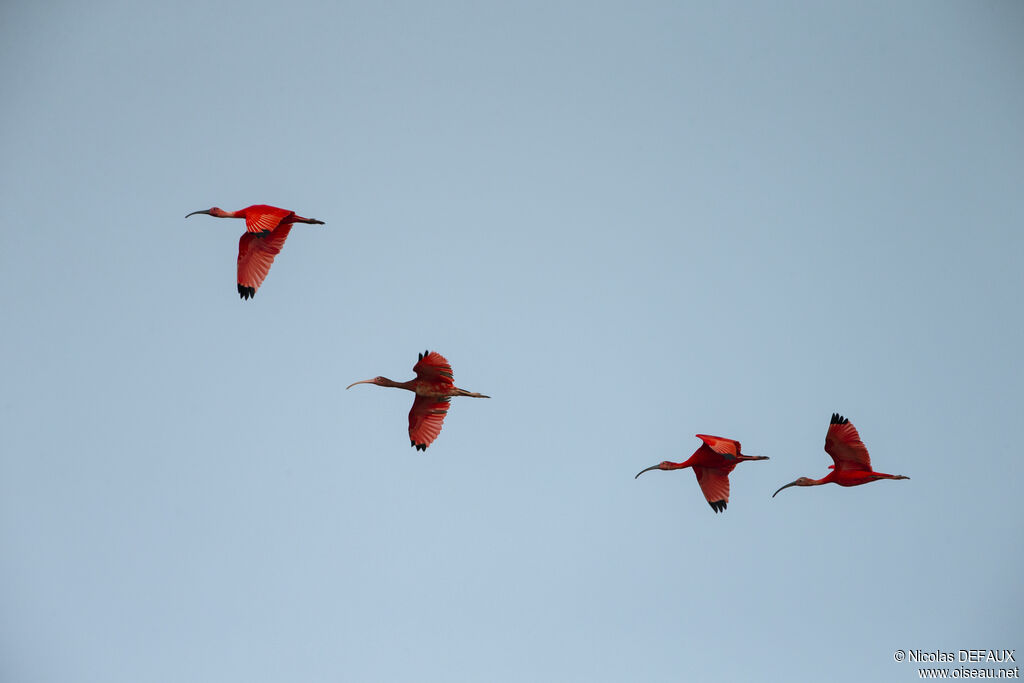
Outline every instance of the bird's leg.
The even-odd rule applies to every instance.
[[[470,392],[464,389],[456,388],[456,394],[454,395],[460,396],[480,398],[491,398],[488,396],[480,393],[474,392]]]

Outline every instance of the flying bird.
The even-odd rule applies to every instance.
[[[739,462],[755,460],[766,460],[768,456],[751,456],[742,454],[740,442],[730,439],[710,435],[696,434],[704,442],[686,461],[679,463],[665,461],[645,469],[636,475],[635,479],[645,472],[656,469],[663,470],[673,470],[692,467],[699,485],[706,499],[716,514],[726,509],[729,498],[729,474]]]
[[[860,485],[881,479],[903,480],[910,478],[903,475],[894,475],[873,471],[869,454],[854,425],[837,413],[833,413],[826,437],[824,449],[832,457],[834,464],[829,466],[830,472],[824,477],[818,480],[802,477],[778,489],[773,495],[790,486],[815,486],[830,483],[835,483],[841,486],[847,487]]]
[[[440,353],[427,351],[419,355],[419,359],[413,368],[417,378],[403,382],[397,382],[381,376],[372,379],[355,382],[346,388],[365,383],[385,387],[401,388],[414,392],[416,396],[409,414],[409,427],[408,431],[411,443],[417,450],[424,451],[438,436],[449,407],[450,397],[459,396],[482,398],[491,397],[455,387],[451,365]]]
[[[324,225],[323,221],[299,216],[292,211],[267,205],[253,205],[231,213],[216,207],[206,210],[193,212],[187,215],[204,214],[222,218],[244,218],[246,222],[246,232],[240,237],[237,270],[238,293],[242,299],[252,298],[266,277],[275,257],[279,254],[294,223],[303,223]]]

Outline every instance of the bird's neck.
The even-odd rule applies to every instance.
[[[413,391],[415,392],[415,380],[411,380],[403,382],[399,382],[386,378],[381,378],[380,385],[385,387],[398,388]]]

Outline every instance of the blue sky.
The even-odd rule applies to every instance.
[[[916,680],[916,666],[892,661],[895,649],[1024,648],[1021,464],[1015,434],[1022,412],[1021,222],[1024,217],[1024,8],[1013,2],[795,3],[100,3],[6,3],[0,10],[0,191],[3,390],[0,403],[0,671],[7,681],[439,681]],[[239,301],[233,271],[241,222],[184,215],[216,205],[231,211],[257,202],[283,206],[328,224],[296,227],[254,301]],[[408,392],[346,385],[378,374],[408,380],[418,352],[431,348],[451,360],[458,385],[494,398],[454,400],[440,438],[423,454],[407,445]],[[684,460],[697,446],[696,432],[728,436],[771,460],[737,467],[728,512],[714,515],[689,472],[633,474],[662,460]],[[857,425],[877,468],[912,480],[771,492],[799,476],[823,477],[830,462],[821,445],[833,411]]]

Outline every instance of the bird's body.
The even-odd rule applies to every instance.
[[[275,257],[279,254],[294,223],[325,224],[320,220],[302,217],[289,210],[267,205],[253,205],[231,213],[215,207],[207,210],[192,212],[187,217],[196,214],[204,214],[224,218],[243,218],[246,222],[246,232],[240,237],[237,267],[238,292],[241,298],[246,299],[254,297],[255,293],[266,277]]]
[[[704,442],[686,461],[678,463],[667,461],[647,468],[638,473],[635,478],[652,469],[669,470],[692,468],[702,491],[709,504],[716,513],[727,509],[730,486],[728,476],[739,462],[754,460],[766,460],[768,456],[751,456],[742,454],[740,442],[722,437],[700,434],[696,434]]]
[[[459,396],[482,398],[490,397],[454,386],[452,369],[448,361],[438,353],[429,351],[421,354],[413,369],[417,376],[413,379],[403,382],[397,382],[381,376],[368,380],[353,383],[346,388],[364,383],[408,390],[417,394],[409,414],[409,434],[411,445],[418,450],[425,450],[439,435],[452,397]]]
[[[873,471],[869,454],[856,429],[845,417],[834,412],[827,433],[824,447],[835,463],[829,466],[830,472],[824,477],[818,480],[802,477],[778,489],[773,496],[782,490],[791,486],[814,486],[833,483],[846,487],[856,486],[883,479],[901,480],[910,478],[903,475],[894,475]]]

